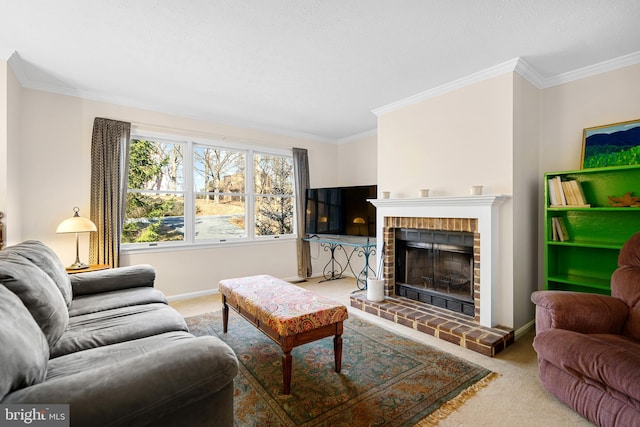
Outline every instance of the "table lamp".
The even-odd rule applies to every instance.
[[[89,232],[93,232],[97,231],[96,225],[92,221],[87,218],[79,216],[79,208],[74,206],[74,216],[63,221],[59,224],[56,230],[56,233],[76,233],[76,258],[74,263],[66,269],[75,270],[84,269],[89,267],[89,265],[82,263],[79,259],[79,233]]]
[[[365,219],[361,217],[357,217],[353,219],[353,224],[357,224],[358,226],[358,234],[361,235],[362,235],[361,228],[362,225],[367,223],[366,222]]]

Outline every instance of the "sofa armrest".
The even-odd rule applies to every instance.
[[[603,333],[620,334],[629,312],[629,307],[620,299],[605,295],[563,291],[537,291],[532,294],[531,299],[536,305],[536,333],[551,329],[564,329],[587,334]]]
[[[185,419],[193,419],[193,404],[202,402],[203,407],[216,400],[215,395],[222,389],[233,394],[233,387],[228,387],[238,373],[238,361],[232,349],[219,339],[208,336],[181,341],[161,349],[120,362],[51,380],[13,392],[5,397],[3,404],[34,403],[65,403],[70,405],[70,420],[72,425],[164,425],[163,420],[176,419],[175,414],[186,410]],[[233,412],[233,406],[231,399],[231,408],[222,408]]]
[[[70,276],[73,296],[92,294],[118,290],[139,287],[153,287],[155,279],[155,269],[150,265],[143,264],[139,265],[131,266],[89,272],[76,274]]]

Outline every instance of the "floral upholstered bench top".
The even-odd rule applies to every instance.
[[[219,285],[219,289],[222,294],[232,306],[241,308],[282,336],[290,336],[348,319],[347,307],[313,292],[268,275],[260,275],[246,277],[222,280]]]

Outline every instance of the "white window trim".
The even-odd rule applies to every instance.
[[[132,128],[130,139],[151,139],[155,141],[174,144],[178,143],[183,145],[183,181],[184,191],[175,193],[184,194],[185,235],[183,241],[128,243],[121,244],[121,251],[131,254],[180,250],[187,250],[238,246],[291,241],[298,239],[297,230],[296,206],[299,202],[295,196],[295,189],[291,196],[293,200],[293,234],[259,236],[255,235],[255,194],[253,190],[254,166],[254,154],[260,154],[293,157],[291,149],[276,148],[218,138],[190,137],[145,130],[136,126]],[[195,217],[194,206],[196,193],[193,186],[193,151],[196,146],[242,151],[246,151],[245,194],[245,224],[247,224],[247,236],[243,237],[224,239],[213,239],[199,241],[195,239]],[[124,179],[125,184],[129,179]]]

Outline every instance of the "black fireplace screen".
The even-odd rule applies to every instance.
[[[474,298],[473,233],[406,229],[396,231],[396,264],[395,268],[396,284],[396,294],[473,316],[474,312]]]

